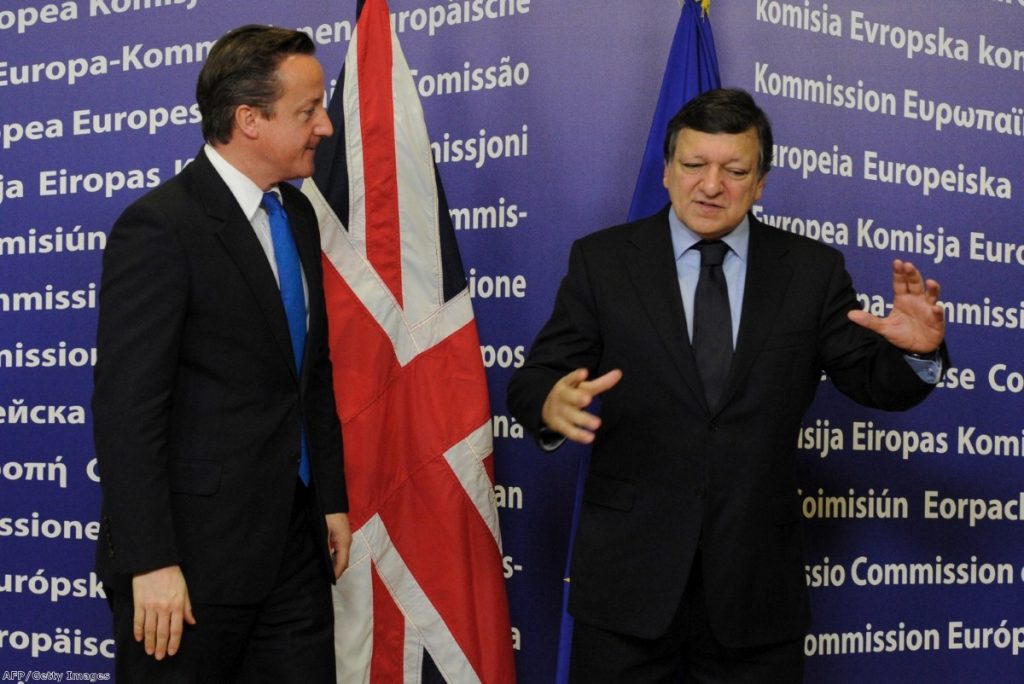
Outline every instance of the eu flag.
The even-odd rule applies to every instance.
[[[710,20],[704,15],[699,0],[684,0],[682,9],[668,57],[660,92],[628,216],[630,221],[650,215],[663,208],[668,200],[662,181],[664,166],[663,142],[668,123],[684,104],[700,93],[720,87],[721,83]]]

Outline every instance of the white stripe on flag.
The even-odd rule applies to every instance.
[[[373,644],[373,602],[370,548],[360,530],[352,535],[348,567],[333,589],[333,605],[334,609],[336,673],[337,681],[347,684],[367,684],[370,680],[370,667]]]
[[[413,79],[403,52],[392,28],[391,35],[392,69],[392,99],[400,231],[404,316],[414,326],[429,316],[444,303],[440,246],[437,239],[438,211],[437,189],[431,149],[422,109]],[[347,219],[354,248],[366,258],[366,195],[360,122],[359,92],[360,84],[357,65],[356,38],[354,34],[346,60],[346,75],[343,90],[343,102],[346,125],[346,147],[349,175],[350,217],[338,217],[343,221]]]
[[[403,302],[407,318],[415,324],[429,316],[443,304],[444,296],[440,245],[438,239],[438,206],[436,181],[430,144],[422,108],[410,70],[393,29],[391,36],[393,65],[392,80],[398,190],[403,282]]]
[[[346,140],[344,145],[349,181],[349,217],[336,217],[342,222],[347,222],[350,230],[349,237],[359,252],[365,259],[366,253],[366,217],[364,164],[359,99],[359,77],[357,65],[357,41],[359,33],[358,26],[352,33],[345,59],[343,87],[341,97]],[[316,187],[312,180],[308,179],[303,183]]]
[[[405,631],[403,657],[403,684],[421,684],[424,648],[418,633],[408,619],[405,623]]]
[[[492,427],[490,422],[486,422],[445,453],[446,460],[462,486],[493,535],[499,551],[501,551],[501,537],[495,499],[494,489],[482,461],[493,453],[492,438]]]
[[[410,571],[393,544],[385,527],[377,515],[360,528],[365,535],[379,575],[408,623],[407,627],[415,630],[439,670],[447,681],[471,684],[479,682],[478,676],[443,620]]]
[[[395,355],[400,365],[404,366],[423,351],[438,344],[473,320],[473,312],[468,290],[464,290],[421,321],[409,321],[388,288],[361,251],[352,236],[345,229],[313,181],[306,179],[302,189],[313,205],[320,223],[321,247],[330,262],[391,340]]]

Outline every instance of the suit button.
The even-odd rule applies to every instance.
[[[720,427],[718,423],[716,422],[711,422],[709,425],[709,431],[711,432],[715,432],[719,431]]]
[[[694,491],[697,498],[702,500],[707,497],[707,492],[706,487],[702,486],[698,486]]]

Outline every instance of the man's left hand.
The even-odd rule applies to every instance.
[[[327,543],[333,559],[333,570],[337,580],[347,567],[352,536],[347,513],[334,513],[325,516],[328,533]]]
[[[929,354],[937,350],[944,338],[944,322],[943,309],[938,303],[940,288],[937,281],[924,279],[918,269],[910,263],[898,259],[893,261],[893,302],[891,312],[883,319],[858,309],[848,313],[850,320],[881,335],[894,346],[904,351],[919,354]]]

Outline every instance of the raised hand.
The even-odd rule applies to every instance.
[[[943,309],[938,303],[941,286],[934,280],[925,280],[913,264],[897,259],[893,263],[893,307],[886,317],[881,318],[861,310],[850,311],[848,315],[850,320],[881,335],[896,347],[907,352],[926,354],[934,352],[944,340],[944,324]]]

